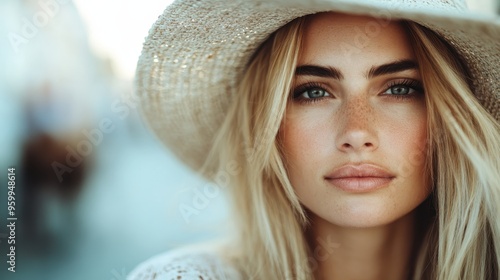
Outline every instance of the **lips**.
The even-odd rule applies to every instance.
[[[348,164],[336,169],[325,177],[327,181],[336,187],[348,192],[367,192],[377,190],[388,185],[396,176],[393,174],[378,166],[371,164]]]

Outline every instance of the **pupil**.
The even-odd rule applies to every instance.
[[[398,87],[393,87],[392,89],[392,93],[397,95],[408,94],[408,87],[402,86],[396,86]]]

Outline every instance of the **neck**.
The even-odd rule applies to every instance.
[[[391,280],[409,279],[412,272],[415,254],[419,238],[416,233],[417,214],[413,212],[389,224],[371,228],[345,228],[334,225],[318,217],[313,218],[310,233],[311,252],[315,261],[312,268],[316,279],[329,279],[376,280],[380,279]]]

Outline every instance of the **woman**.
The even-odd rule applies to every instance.
[[[298,1],[178,1],[168,8],[151,31],[139,63],[137,84],[146,117],[157,134],[185,162],[231,193],[238,229],[235,241],[217,249],[195,249],[170,252],[142,264],[130,275],[131,279],[262,279],[499,279],[500,255],[500,223],[498,219],[500,195],[499,90],[497,62],[500,58],[500,26],[464,15],[457,0],[430,3],[395,1],[309,1],[306,6]]]

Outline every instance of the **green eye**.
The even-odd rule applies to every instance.
[[[388,93],[394,95],[405,95],[412,94],[415,90],[408,86],[402,85],[398,85],[390,87],[386,93]]]
[[[331,94],[325,89],[324,89],[322,85],[317,83],[308,83],[303,85],[296,88],[292,93],[292,99],[299,103],[305,104],[322,101],[326,98],[331,97]]]
[[[320,88],[312,88],[304,91],[300,96],[303,98],[313,99],[318,98],[324,97],[328,95],[328,93],[324,90]]]
[[[409,80],[404,80],[391,82],[388,86],[384,94],[397,97],[401,97],[417,95],[424,92],[424,90],[421,82],[414,80],[407,79]]]

